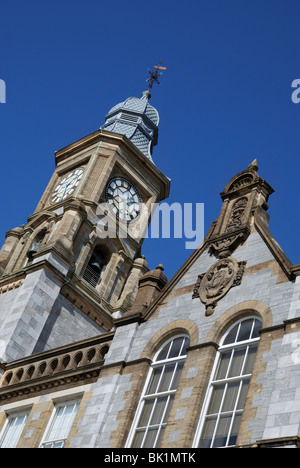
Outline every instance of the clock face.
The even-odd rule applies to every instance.
[[[110,180],[106,188],[106,197],[107,201],[111,208],[114,214],[122,221],[129,222],[136,218],[139,214],[141,210],[141,200],[139,194],[137,190],[129,181],[121,177],[117,177]]]
[[[54,190],[52,196],[52,203],[56,203],[61,201],[65,199],[73,193],[75,189],[79,184],[84,172],[84,168],[77,168],[72,171],[63,177],[59,183]]]

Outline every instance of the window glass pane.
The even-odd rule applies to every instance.
[[[154,446],[154,445],[158,430],[158,428],[149,428],[146,438],[143,445],[143,448],[153,448]]]
[[[43,448],[64,448],[65,442],[66,441],[59,441],[55,442],[47,444],[44,445]]]
[[[162,420],[163,415],[167,401],[168,401],[168,397],[163,397],[161,398],[157,398],[155,407],[151,420],[151,425],[160,424]]]
[[[178,363],[176,368],[174,376],[173,375],[173,380],[171,385],[170,390],[175,390],[177,388],[179,379],[181,374],[181,372],[183,368],[184,362],[179,362],[181,363]]]
[[[241,372],[244,359],[246,350],[246,348],[241,348],[243,349],[235,349],[233,352],[233,356],[230,368],[230,373],[229,371],[228,377],[232,377],[241,375]]]
[[[219,385],[214,388],[211,399],[207,414],[211,414],[218,413],[222,399],[225,387],[225,385]]]
[[[158,361],[166,359],[171,345],[173,343],[169,343],[161,350],[156,359],[156,361]]]
[[[163,370],[163,367],[160,367],[153,369],[152,377],[151,378],[148,389],[146,393],[147,394],[151,395],[152,394],[157,393],[157,388],[161,374]]]
[[[170,386],[170,384],[173,374],[175,368],[175,364],[171,364],[173,365],[168,365],[164,366],[164,369],[162,378],[160,382],[158,392],[168,391]]]
[[[182,337],[175,339],[172,343],[172,345],[169,354],[168,359],[176,357],[180,355],[180,353],[183,343],[183,338]]]
[[[244,408],[247,395],[250,381],[248,380],[244,380],[242,384],[242,387],[240,395],[238,404],[237,409],[242,409]]]
[[[227,445],[230,446],[235,445],[236,443],[237,438],[240,425],[241,421],[241,415],[236,415],[234,420],[233,425],[229,439]]]
[[[231,416],[222,416],[220,417],[212,448],[213,447],[222,447],[226,446],[226,443],[230,426],[231,420]]]
[[[64,442],[67,438],[70,430],[73,423],[79,406],[79,402],[73,402],[68,404],[62,405],[58,405],[56,408],[53,420],[45,441],[43,445],[45,445],[58,440]],[[54,444],[52,444],[52,448],[55,448]]]
[[[137,448],[141,447],[143,439],[145,432],[144,428],[143,430],[137,430],[132,444],[132,448]]]
[[[147,426],[153,407],[155,400],[150,399],[152,400],[146,400],[144,404],[143,410],[138,424],[138,427],[142,427]]]
[[[262,328],[262,324],[260,320],[255,320],[255,323],[253,331],[251,338],[258,338],[259,336],[259,330]]]
[[[63,424],[63,417],[64,407],[60,407],[57,411],[56,415],[53,422],[51,429],[49,432],[48,437],[48,439],[57,439],[63,437],[61,434],[62,434]]]
[[[230,360],[230,356],[231,358],[232,351],[230,351],[221,355],[221,356],[217,373],[215,380],[220,380],[225,378],[227,374],[228,367]]]
[[[184,344],[180,355],[183,356],[185,356],[187,353],[187,349],[190,345],[190,340],[187,336],[184,340]]]
[[[172,405],[174,399],[174,395],[170,395],[172,396],[169,396],[169,400],[168,402],[166,411],[164,416],[163,423],[166,423],[168,419],[168,418]]]
[[[240,382],[236,382],[232,383],[228,383],[224,401],[222,408],[222,412],[229,411],[233,411],[236,403],[237,401],[237,397],[240,385]]]
[[[253,320],[254,319],[250,319],[248,320],[244,320],[241,324],[240,330],[239,332],[237,341],[240,342],[240,341],[249,340],[251,331],[252,330]]]
[[[236,337],[239,326],[239,324],[236,324],[238,325],[234,326],[225,339],[223,343],[223,345],[225,345],[233,343],[236,341]]]
[[[16,447],[26,423],[28,417],[28,413],[25,413],[13,416],[14,415],[8,416],[8,422],[6,430],[4,435],[2,439],[0,447],[3,448],[14,448]]]
[[[242,373],[247,374],[253,373],[252,372],[256,356],[257,348],[257,346],[251,346],[249,349],[247,359],[245,365],[244,372]]]
[[[216,416],[215,418],[209,419],[206,420],[202,434],[199,444],[199,448],[209,448],[211,445],[213,435],[215,427],[216,421]]]
[[[156,447],[160,447],[161,441],[164,433],[165,427],[164,425],[162,428],[161,426],[159,433],[158,438],[156,442]]]

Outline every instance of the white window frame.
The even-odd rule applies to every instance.
[[[45,431],[44,435],[40,444],[39,448],[54,448],[53,445],[60,443],[63,445],[57,448],[64,448],[64,447],[69,435],[79,408],[81,399],[76,398],[78,399],[60,401],[55,403],[55,405]],[[73,411],[74,415],[65,432],[65,437],[57,439],[50,439],[49,436],[56,418],[59,409],[63,407],[71,406],[72,405],[74,406]],[[49,447],[46,447],[47,444]],[[76,406],[76,411],[75,409]]]
[[[223,337],[216,356],[207,390],[198,424],[193,443],[193,447],[197,448],[200,442],[200,438],[203,432],[210,403],[214,388],[218,385],[224,384],[227,385],[230,383],[240,382],[239,389],[236,398],[234,409],[228,413],[234,412],[234,416],[232,418],[226,441],[226,445],[220,447],[220,448],[233,446],[228,444],[230,438],[235,414],[242,415],[244,409],[237,409],[237,407],[241,391],[243,381],[250,380],[253,373],[253,371],[248,374],[243,374],[242,372],[246,362],[245,356],[243,362],[243,368],[242,368],[239,376],[229,377],[218,380],[215,378],[221,358],[225,351],[247,347],[245,353],[248,354],[249,348],[259,344],[260,337],[253,338],[248,340],[240,341],[226,345],[223,344],[225,340],[234,327],[239,326],[236,337],[237,337],[242,323],[247,320],[253,320],[251,333],[251,337],[254,328],[255,320],[262,322],[260,318],[256,316],[246,316],[241,319],[236,321],[226,332]],[[225,390],[222,395],[222,399],[217,416],[218,421],[222,414],[221,408],[225,397]],[[212,447],[218,424],[217,422],[214,429],[214,434],[212,438],[211,445]],[[230,368],[230,363],[227,368],[227,373]],[[230,362],[232,359],[231,355]]]
[[[164,342],[155,355],[144,386],[139,403],[125,446],[125,448],[130,448],[134,440],[138,427],[138,423],[142,414],[145,403],[148,400],[155,400],[156,398],[167,397],[167,399],[161,420],[163,421],[170,401],[170,398],[175,395],[177,389],[170,390],[175,376],[177,367],[174,369],[172,377],[169,384],[169,391],[147,394],[148,387],[150,383],[154,370],[157,368],[174,363],[178,365],[178,363],[185,362],[187,354],[173,358],[168,358],[158,361],[156,360],[162,350],[169,345],[168,355],[170,351],[172,346],[172,342],[179,338],[183,338],[180,353],[182,352],[185,341],[185,338],[189,340],[189,336],[186,334],[180,334],[172,337]],[[161,422],[159,425],[159,429],[156,436],[153,448],[155,448],[159,437],[161,428],[167,426],[167,420],[165,423]],[[147,426],[141,426],[147,428],[143,439],[143,444],[147,436],[148,431],[151,426],[147,422]],[[150,421],[156,405],[154,403],[149,420]],[[156,388],[160,388],[158,383]],[[159,381],[160,382],[162,376],[161,374]]]
[[[27,421],[30,412],[30,409],[25,410],[16,412],[8,413],[7,416],[4,426],[0,434],[0,448],[16,448]],[[10,428],[11,423],[15,418],[15,420],[18,418],[23,418],[23,422],[17,438],[14,442],[14,444],[12,445],[7,446],[3,446],[3,444]]]

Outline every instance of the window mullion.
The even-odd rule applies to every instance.
[[[223,353],[224,351],[228,351],[231,349],[237,349],[242,348],[248,345],[252,345],[256,342],[259,342],[260,339],[258,338],[252,338],[252,339],[240,341],[241,342],[227,344],[223,346],[220,347],[218,351]]]
[[[176,393],[176,390],[169,390],[165,391],[152,394],[146,395],[144,397],[145,400],[149,400],[153,398],[153,399],[157,397],[162,397],[172,395]]]
[[[54,436],[61,433],[61,429],[63,428],[65,416],[66,409],[66,405],[62,406],[61,404],[57,409],[56,415],[55,419],[58,419],[58,425],[57,425],[55,434],[54,435]],[[61,415],[59,415],[59,412],[62,407],[63,409]],[[59,421],[58,417],[59,418],[61,419]],[[54,425],[53,426],[54,428]]]
[[[171,377],[168,389],[168,393],[172,387],[173,381],[174,381],[174,377],[175,377],[178,366],[178,362],[176,362],[173,372],[172,377]]]
[[[157,433],[153,447],[156,448],[157,441],[160,434],[160,433],[164,419],[168,405],[169,405],[170,396],[168,396],[167,401],[165,405],[162,417],[158,428]]]
[[[182,351],[185,344],[185,339],[183,339],[181,344],[180,351],[179,350],[178,356],[181,356]]]
[[[227,369],[225,377],[226,381],[227,380],[229,372],[231,368],[232,363],[235,350],[236,349],[232,349],[230,358]]]
[[[213,435],[211,443],[211,447],[212,447],[215,439],[216,433],[219,424],[220,416],[221,418],[222,408],[224,403],[225,397],[227,391],[228,385],[228,383],[226,383],[225,386],[223,393],[223,394],[219,409]]]
[[[157,398],[155,398],[154,401],[152,409],[148,420],[148,424],[147,424],[144,436],[141,444],[141,448],[143,448],[144,443],[146,439],[149,429],[152,417],[155,410],[155,409],[157,402]]]
[[[256,321],[254,319],[253,321],[251,331],[249,336],[250,338],[248,339],[251,339],[253,334],[253,332],[255,325]]]
[[[171,348],[172,348],[172,345],[174,340],[172,340],[171,342],[170,340],[168,351],[165,359],[167,360],[169,356]]]
[[[228,435],[226,441],[226,446],[228,446],[228,443],[230,438],[233,425],[236,414],[237,407],[240,396],[242,386],[243,382],[242,379],[239,386],[239,389],[237,395],[236,400],[233,411],[232,412],[232,416],[230,426],[228,431]]]
[[[161,382],[164,374],[166,365],[163,365],[162,367],[162,371],[160,376],[158,382],[156,389],[156,392],[154,393],[159,393],[158,390],[160,387]]]
[[[243,363],[241,369],[240,375],[243,375],[244,370],[246,365],[247,357],[248,359],[249,349],[251,347],[247,346],[247,349],[246,347]]]
[[[178,357],[177,356],[172,358],[166,359],[160,360],[162,361],[153,362],[152,365],[153,369],[154,369],[163,365],[167,364],[171,364],[175,362],[185,361],[186,355]]]
[[[64,434],[68,434],[71,428],[74,421],[75,415],[76,417],[77,409],[77,403],[74,403],[72,408],[71,415],[70,415],[68,423],[65,429]]]
[[[250,373],[251,374],[240,375],[232,377],[228,377],[227,379],[213,380],[210,384],[216,386],[228,383],[233,383],[236,381],[242,380],[246,380],[250,378],[252,374]]]
[[[236,343],[239,336],[240,331],[241,327],[241,322],[240,322],[238,327],[235,339],[235,343]]]

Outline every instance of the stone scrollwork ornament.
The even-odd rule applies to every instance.
[[[210,247],[215,255],[219,256],[221,258],[225,258],[231,256],[233,251],[235,250],[237,246],[243,242],[250,232],[246,229],[241,231],[234,234],[226,235],[221,238],[213,240]]]
[[[241,284],[242,279],[245,268],[246,262],[237,262],[234,258],[225,258],[220,260],[209,269],[205,275],[199,275],[193,291],[193,298],[199,297],[206,307],[206,311],[205,315],[209,316],[213,314],[219,300],[225,296],[231,288]]]
[[[242,198],[238,200],[237,200],[233,206],[229,222],[228,223],[226,230],[228,232],[232,232],[238,229],[239,229],[242,224],[243,219],[248,201],[248,199],[246,198]]]

